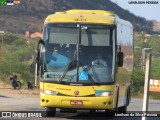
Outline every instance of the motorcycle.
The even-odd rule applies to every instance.
[[[13,80],[12,76],[10,79],[11,80],[12,88],[17,90],[21,89],[21,85],[22,85],[20,81],[16,80]]]
[[[16,82],[13,86],[12,84],[13,89],[17,89],[17,90],[21,89],[21,82],[20,81],[16,81]]]

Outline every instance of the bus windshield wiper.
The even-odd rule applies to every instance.
[[[61,75],[59,80],[58,81],[59,84],[63,79],[69,70],[75,68],[73,67],[77,67],[76,66],[77,61],[76,60],[72,60],[67,67],[63,74],[64,75]]]
[[[63,74],[58,81],[58,83],[61,83],[63,79],[69,70],[75,68],[77,64],[78,61],[74,60],[70,62],[67,68],[64,72]],[[92,82],[93,86],[95,83],[90,74],[88,72],[88,76],[89,80]],[[83,64],[79,63],[79,64],[82,68],[84,72],[85,71],[86,73],[87,68],[84,67]],[[79,68],[78,67],[78,69],[79,69]]]

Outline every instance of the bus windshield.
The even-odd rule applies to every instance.
[[[41,72],[42,76],[42,80],[46,81],[53,82],[73,83],[77,83],[88,84],[93,83],[105,84],[109,83],[114,82],[115,66],[115,29],[113,26],[86,24],[46,24],[44,28],[44,39],[45,45],[42,49],[42,68]]]

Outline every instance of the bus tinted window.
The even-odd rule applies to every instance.
[[[107,27],[103,26],[95,25],[87,25],[83,26],[82,24],[81,31],[82,29],[81,38],[81,44],[85,46],[101,46],[105,45],[107,46],[111,45],[110,38],[110,33],[111,29]],[[77,42],[78,33],[78,29],[77,26],[70,25],[50,25],[49,30],[49,43],[69,44],[76,44]]]

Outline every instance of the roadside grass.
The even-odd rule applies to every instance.
[[[6,84],[5,85],[11,86],[10,79],[11,76],[16,75],[17,75],[18,79],[22,84],[22,89],[24,89],[27,87],[27,83],[30,81],[33,82],[34,80],[34,75],[30,73],[29,68],[31,64],[33,61],[34,57],[35,41],[30,39],[30,45],[27,45],[26,41],[27,41],[25,37],[21,35],[13,34],[9,33],[5,33],[4,38],[4,44],[3,57],[1,57],[0,62],[0,81],[4,81],[2,82]]]
[[[129,82],[130,82],[132,71],[130,71],[125,68],[119,68],[118,72],[119,70],[119,73],[117,77],[119,84],[123,84]]]
[[[12,83],[7,83],[1,80],[0,81],[0,89],[1,91],[5,90],[6,93],[13,94],[20,94],[33,95],[39,95],[39,88],[28,89],[27,86],[21,86],[23,87],[19,90],[13,90],[11,84]]]

